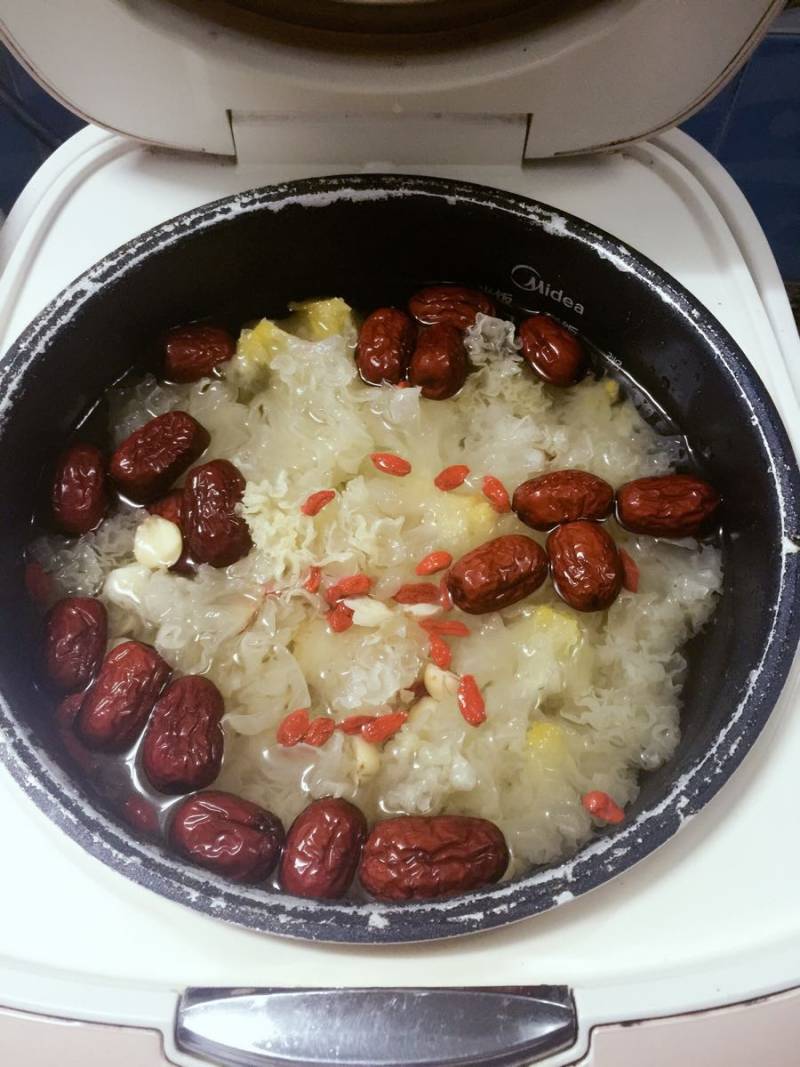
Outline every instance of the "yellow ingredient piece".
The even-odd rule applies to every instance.
[[[354,325],[352,310],[343,299],[337,297],[328,299],[303,301],[289,304],[292,314],[280,323],[283,329],[308,341],[319,341],[331,336],[347,334]]]
[[[582,635],[581,626],[574,617],[549,605],[540,605],[535,607],[529,616],[516,625],[520,628],[519,636],[525,652],[529,654],[546,640],[550,647],[567,655],[579,642]]]
[[[534,723],[528,730],[526,736],[527,743],[530,748],[539,753],[556,755],[564,752],[566,748],[564,733],[560,726],[555,723],[540,721]]]
[[[617,381],[609,378],[604,380],[604,388],[612,405],[618,402],[620,398],[620,388]]]
[[[451,551],[463,552],[484,542],[492,537],[496,526],[497,514],[486,499],[475,495],[438,494],[431,499],[430,509],[426,518],[437,531],[437,543]]]

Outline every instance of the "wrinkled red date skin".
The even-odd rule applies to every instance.
[[[668,475],[642,478],[625,484],[617,490],[617,516],[621,525],[632,532],[647,535],[680,538],[700,535],[709,525],[721,504],[721,497],[711,485],[702,479],[689,475],[672,474]]]
[[[107,636],[107,613],[103,603],[94,598],[70,597],[58,601],[48,613],[45,623],[45,665],[48,676],[58,689],[67,692],[85,688],[92,680],[97,672],[105,652]]]
[[[378,385],[385,383],[396,385],[406,377],[409,363],[414,349],[417,331],[415,323],[406,313],[396,308],[387,307],[374,310],[364,321],[360,329],[356,359],[357,365],[361,378],[369,384]]]
[[[208,446],[210,439],[208,432],[187,412],[171,411],[152,419],[129,436],[113,454],[110,466],[111,477],[122,493],[135,503],[146,503],[164,494],[178,477],[183,474]]]
[[[280,882],[284,891],[298,896],[316,899],[340,899],[347,892],[357,869],[367,829],[365,817],[357,807],[343,799],[327,798],[313,802],[298,815],[288,833],[280,868]]]
[[[536,374],[549,384],[562,387],[573,385],[583,377],[588,365],[586,354],[582,344],[577,336],[545,314],[535,314],[524,320],[519,327],[518,336],[524,357]]]
[[[265,881],[277,862],[284,840],[284,832],[280,820],[270,812],[250,802],[229,793],[220,791],[206,791],[188,798],[179,804],[172,819],[169,833],[170,841],[175,850],[191,861],[231,881],[254,884]]]
[[[434,400],[442,400],[450,398],[460,390],[466,379],[468,368],[467,357],[460,330],[443,321],[421,331],[410,363],[409,372],[410,385],[421,387],[421,396]]]
[[[183,514],[184,492],[181,488],[172,491],[160,499],[148,505],[147,509],[149,513],[157,515],[177,525],[183,533]],[[184,547],[178,560],[169,568],[174,572],[187,575],[194,574],[194,568],[189,557],[188,550]]]
[[[491,299],[479,291],[457,286],[440,285],[427,287],[416,293],[409,301],[409,309],[414,318],[423,325],[446,323],[462,332],[473,325],[479,312],[489,316],[495,315],[495,305]]]
[[[224,737],[220,723],[224,713],[224,701],[217,687],[205,677],[188,675],[177,679],[167,686],[153,708],[142,746],[142,766],[147,778],[156,789],[166,794],[178,794],[191,792],[211,784],[219,773],[223,757]]]
[[[56,465],[51,492],[51,507],[55,523],[62,532],[72,535],[80,535],[95,529],[105,517],[109,504],[107,486],[105,458],[99,449],[89,444],[74,444],[61,453]]]
[[[509,853],[503,834],[496,825],[485,819],[462,816],[441,815],[432,817],[404,816],[388,819],[376,824],[366,841],[359,870],[360,881],[365,890],[377,899],[387,901],[427,900],[483,887],[499,880],[507,868]]]
[[[171,381],[181,383],[194,382],[211,375],[218,366],[232,358],[236,349],[235,341],[227,331],[217,326],[200,324],[191,324],[186,326],[174,328],[167,334],[164,344],[164,365],[165,377]]]
[[[235,507],[243,497],[245,481],[238,469],[227,460],[215,460],[192,471],[185,485],[183,519],[185,536],[189,553],[195,562],[208,563],[215,567],[225,567],[246,556],[253,546],[246,520],[235,513]]]
[[[116,647],[106,655],[96,679],[85,698],[77,720],[78,733],[87,747],[110,752],[123,751],[130,746],[142,730],[159,694],[169,678],[170,668],[152,647],[136,641],[128,641]]]
[[[622,561],[612,538],[604,528],[597,523],[581,521],[562,525],[550,534],[547,541],[547,552],[550,559],[553,582],[557,592],[565,602],[578,611],[587,612],[602,610],[610,606],[619,594],[624,576]]]
[[[536,541],[524,535],[511,534],[496,538],[467,553],[453,565],[447,577],[447,587],[456,606],[469,614],[480,614],[499,610],[519,601],[534,592],[544,582],[548,569],[546,553]]]
[[[513,495],[512,508],[522,522],[535,530],[546,531],[561,523],[582,520],[602,520],[609,515],[613,506],[614,490],[605,480],[582,470],[563,470],[549,472],[529,480],[518,486]]]

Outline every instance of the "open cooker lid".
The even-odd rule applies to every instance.
[[[315,119],[318,132],[330,119],[346,141],[354,116],[373,125],[348,149],[351,159],[405,161],[384,148],[405,139],[400,131],[370,152],[377,122],[399,131],[407,120],[458,116],[474,124],[476,116],[492,116],[495,122],[514,120],[516,160],[601,150],[639,139],[680,121],[715,93],[746,59],[784,0],[82,0],[79,6],[43,0],[0,2],[0,33],[51,93],[87,119],[141,140],[178,149],[242,155],[236,128],[265,122],[265,142],[278,119],[298,130],[298,115]],[[460,134],[437,145],[445,160]]]

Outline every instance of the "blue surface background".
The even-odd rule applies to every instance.
[[[746,65],[723,91],[682,127],[721,160],[743,190],[765,230],[786,282],[800,282],[800,9],[784,12]],[[53,149],[84,124],[47,95],[0,44],[0,211],[7,213],[26,182]]]

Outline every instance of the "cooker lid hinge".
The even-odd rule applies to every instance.
[[[375,113],[262,113],[230,111],[230,122],[238,162],[324,164],[366,167],[429,164],[520,164],[524,158],[529,122],[528,114],[462,114],[387,112]]]

